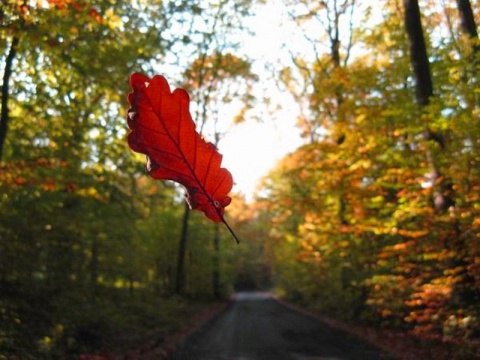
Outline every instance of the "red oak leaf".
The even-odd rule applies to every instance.
[[[190,207],[204,212],[207,217],[215,222],[223,222],[238,242],[238,240],[224,218],[224,208],[230,204],[231,199],[228,195],[233,185],[232,177],[229,171],[221,167],[222,157],[213,144],[207,142],[196,132],[194,123],[189,111],[189,94],[183,89],[175,89],[172,93],[167,81],[163,76],[157,75],[152,78],[135,72],[130,79],[130,84],[133,91],[129,94],[128,99],[131,107],[128,111],[128,125],[131,130],[128,136],[128,144],[132,150],[147,155],[147,170],[154,179],[172,180],[183,185],[186,190],[186,199]]]

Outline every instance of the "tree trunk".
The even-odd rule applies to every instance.
[[[98,287],[99,265],[99,243],[98,234],[93,237],[91,245],[91,256],[89,269],[90,271],[90,293],[94,299],[98,294]]]
[[[404,0],[405,17],[404,20],[408,38],[411,62],[415,83],[416,100],[421,111],[426,108],[433,96],[433,84],[430,71],[430,67],[423,32],[419,7],[417,0]],[[433,202],[435,210],[439,213],[445,212],[449,208],[454,205],[451,195],[452,191],[451,184],[448,180],[443,178],[441,173],[437,166],[432,150],[427,147],[426,156],[430,169],[430,180],[435,188],[433,196]],[[427,127],[424,132],[424,138],[427,140],[433,140],[443,149],[445,144],[441,135],[432,131]],[[442,178],[443,180],[439,183]]]
[[[405,24],[408,36],[409,42],[411,62],[414,73],[416,89],[416,96],[417,102],[421,110],[425,108],[429,103],[430,99],[433,95],[433,89],[429,66],[428,58],[421,23],[420,11],[417,0],[404,0],[405,14]],[[451,234],[446,241],[446,247],[452,251],[454,255],[449,261],[448,268],[453,269],[458,273],[460,267],[462,272],[461,280],[453,286],[452,302],[457,302],[465,304],[471,304],[478,300],[479,294],[474,291],[474,279],[468,274],[467,263],[463,254],[466,248],[464,240],[461,235],[460,223],[454,220]],[[434,186],[433,201],[436,212],[441,213],[455,206],[453,185],[450,179],[444,177],[436,167],[433,153],[431,149],[427,148],[426,157],[430,167],[432,186]],[[439,135],[433,133],[428,127],[425,132],[427,140],[434,140],[445,152],[443,141]],[[467,1],[458,0],[459,4]]]
[[[455,242],[450,246],[454,251],[455,256],[451,261],[451,268],[454,269],[462,268],[461,281],[455,283],[453,288],[452,299],[453,303],[470,306],[478,303],[480,299],[480,293],[475,285],[475,279],[468,270],[468,264],[466,260],[467,256],[466,252],[465,237],[462,233],[460,228],[460,224],[457,223],[454,235]],[[470,0],[457,0],[457,5],[460,17],[462,31],[471,39],[474,40],[472,48],[472,54],[470,61],[473,66],[473,74],[475,77],[478,73],[478,67],[480,63],[480,45],[478,42],[478,33]],[[478,104],[478,97],[476,97],[477,101],[475,103]],[[471,77],[467,74],[467,78]],[[475,104],[471,107],[474,108]]]
[[[459,11],[461,21],[461,25],[463,32],[473,39],[478,39],[478,34],[475,21],[470,1],[468,0],[457,0],[458,11]],[[476,48],[478,49],[478,45]]]
[[[213,260],[212,281],[213,295],[215,299],[221,299],[220,276],[220,243],[219,224],[215,224],[214,228],[213,247],[214,251]]]
[[[177,261],[177,268],[175,285],[174,289],[174,293],[180,295],[184,292],[185,278],[185,256],[187,247],[188,237],[188,228],[190,208],[186,202],[185,207],[183,219],[182,224],[182,230],[179,245],[179,249]]]
[[[478,74],[478,67],[480,63],[480,45],[478,42],[478,34],[474,16],[472,9],[471,4],[469,0],[457,0],[457,4],[461,22],[461,28],[464,33],[472,40],[473,40],[471,58],[470,56],[469,60],[473,66],[473,75]]]
[[[2,89],[1,109],[0,124],[0,161],[2,160],[5,141],[8,129],[9,115],[8,103],[9,97],[9,83],[10,77],[12,73],[13,62],[16,55],[16,51],[19,41],[19,37],[14,37],[11,44],[10,49],[5,61],[5,65],[3,78]]]
[[[416,86],[415,85],[417,103],[422,107],[428,105],[431,97],[433,96],[433,88],[429,64],[427,52],[421,22],[420,12],[418,2],[417,0],[404,0],[405,18],[405,25],[409,41],[410,55]]]

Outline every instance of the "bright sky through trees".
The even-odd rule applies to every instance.
[[[280,115],[276,118],[272,119],[266,119],[264,123],[258,123],[250,122],[238,125],[229,132],[221,143],[220,150],[224,156],[224,166],[228,168],[233,174],[235,183],[233,190],[245,194],[248,200],[250,199],[260,178],[268,172],[282,156],[296,148],[301,142],[298,131],[294,126],[295,120],[294,114],[289,115],[288,113]]]
[[[282,107],[277,111],[270,112],[265,111],[257,120],[247,118],[245,122],[233,127],[225,136],[219,145],[220,151],[224,156],[224,165],[232,172],[235,183],[233,190],[244,194],[247,199],[251,199],[259,180],[286,154],[299,146],[301,142],[299,131],[295,126],[298,114],[298,109],[289,95],[278,90],[271,66],[278,65],[281,57],[289,57],[288,52],[281,48],[287,37],[291,37],[292,29],[281,23],[284,10],[282,4],[273,1],[266,4],[257,6],[258,10],[252,18],[247,20],[248,24],[255,33],[251,36],[247,36],[242,41],[241,52],[250,58],[254,58],[253,71],[260,76],[259,89],[267,89],[265,95],[269,97],[272,101],[271,107]],[[265,104],[258,104],[258,109],[263,108]]]
[[[281,1],[272,1],[265,4],[256,4],[253,17],[244,19],[243,26],[254,34],[243,32],[242,38],[236,39],[241,45],[236,54],[252,62],[252,71],[260,78],[254,89],[257,102],[253,109],[248,113],[243,122],[235,125],[231,123],[238,109],[236,104],[222,108],[215,109],[218,113],[222,136],[218,145],[219,151],[223,156],[222,166],[227,168],[232,173],[235,183],[232,191],[241,193],[251,200],[259,181],[283,156],[297,148],[301,143],[300,132],[296,127],[298,108],[290,94],[279,90],[277,76],[281,66],[289,62],[290,54],[284,43],[298,43],[299,39],[292,39],[296,29],[294,23],[286,18],[285,7]],[[170,82],[171,88],[182,87],[180,82],[185,75],[178,73],[178,54],[170,54],[160,63],[154,62],[153,68],[154,72],[165,76]],[[213,118],[210,116],[202,133],[207,141],[214,142]],[[190,93],[191,104],[190,110],[199,131],[201,119],[196,118],[196,99],[195,94]],[[268,97],[270,104],[263,101],[264,97]],[[188,62],[190,58],[186,57],[182,61]],[[238,35],[229,34],[234,38]]]
[[[299,130],[296,125],[299,114],[299,106],[287,92],[283,92],[278,89],[278,81],[273,74],[278,74],[280,67],[290,62],[293,53],[301,53],[303,57],[314,56],[312,46],[307,39],[309,34],[303,34],[295,23],[287,15],[285,5],[282,1],[270,1],[265,4],[256,5],[255,15],[246,21],[247,26],[254,31],[254,35],[245,37],[242,41],[242,46],[240,50],[247,58],[253,59],[253,71],[260,76],[259,89],[264,89],[266,96],[273,102],[267,106],[275,110],[259,116],[259,121],[247,117],[246,122],[233,127],[219,144],[220,151],[224,156],[224,165],[233,173],[235,184],[233,190],[244,194],[248,200],[252,198],[259,180],[268,173],[283,156],[292,151],[302,144]],[[370,2],[366,1],[356,7],[355,19],[362,19]],[[370,12],[370,22],[375,25],[381,17],[379,8],[373,8]],[[265,104],[258,104],[256,110],[261,112]],[[312,32],[319,30],[312,28]],[[362,51],[359,47],[355,51]]]

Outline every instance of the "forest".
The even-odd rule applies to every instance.
[[[0,11],[1,116],[0,121],[0,359],[42,359],[89,358],[85,354],[126,354],[148,341],[161,343],[201,312],[225,302],[235,290],[267,290],[295,305],[349,323],[409,336],[421,347],[439,343],[454,349],[458,359],[480,358],[480,138],[480,42],[477,29],[480,18],[480,0],[329,0],[153,1],[133,0],[2,0]],[[198,131],[221,150],[229,131],[246,123],[282,122],[283,97],[291,99],[289,112],[301,137],[301,146],[285,155],[262,177],[253,196],[234,190],[224,215],[240,241],[237,245],[226,227],[189,208],[181,185],[149,177],[144,156],[129,149],[127,118],[131,74],[164,75],[172,87],[186,89],[190,96],[190,110]],[[266,60],[254,54],[257,25],[272,19],[254,19],[268,5],[281,9],[280,23],[293,34]],[[249,163],[244,163],[243,172],[249,174]]]

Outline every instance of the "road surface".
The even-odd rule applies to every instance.
[[[173,360],[351,360],[366,360],[393,359],[372,346],[348,334],[329,327],[317,319],[298,312],[278,302],[268,293],[237,293],[232,302],[226,310],[215,319],[202,326],[190,336],[171,358]]]

